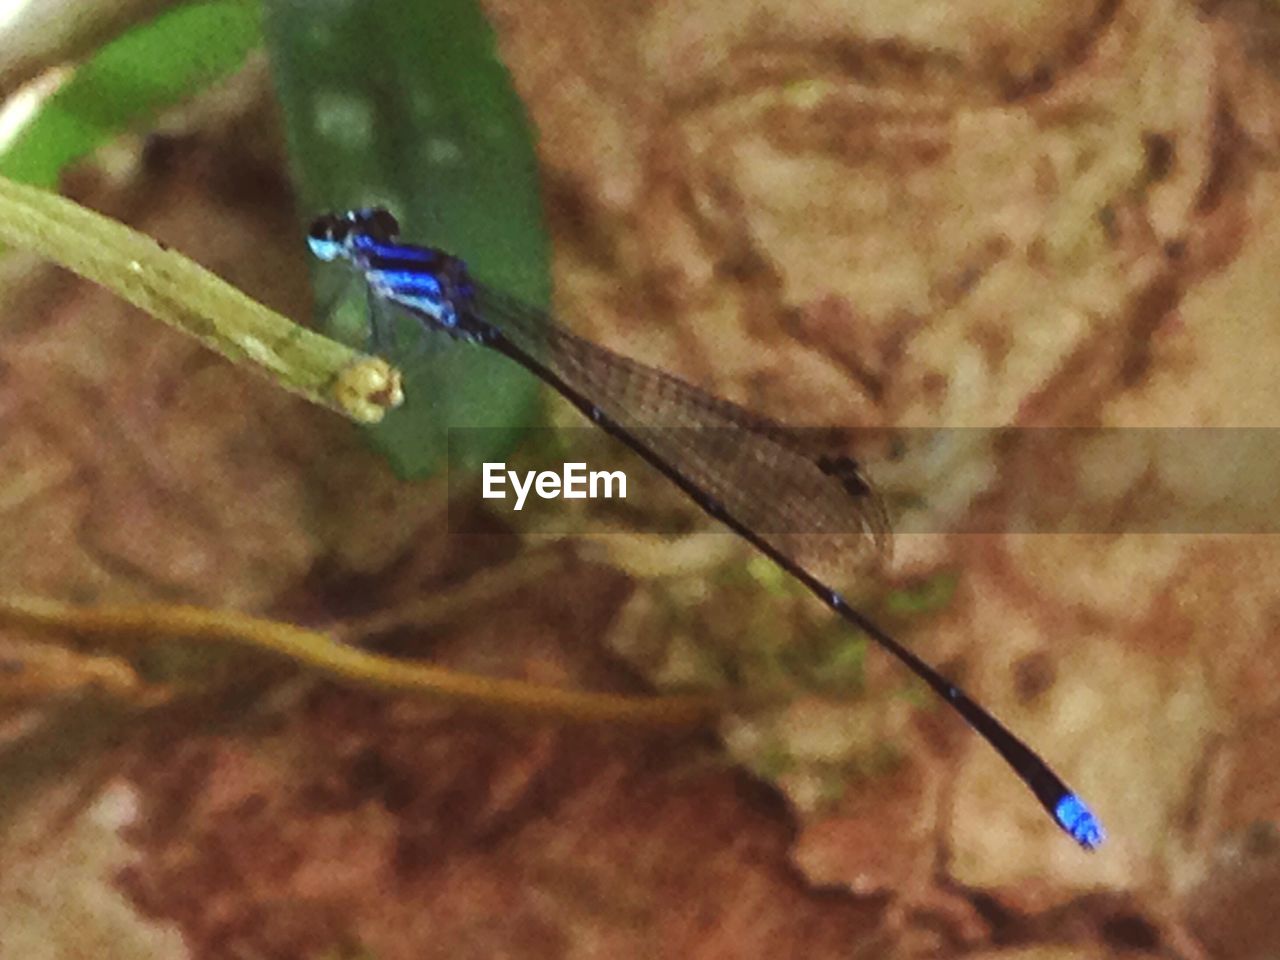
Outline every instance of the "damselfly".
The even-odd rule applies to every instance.
[[[603,430],[616,438],[677,486],[706,513],[734,531],[808,589],[818,599],[897,658],[948,702],[1001,756],[1057,822],[1082,848],[1095,849],[1106,838],[1099,820],[1047,763],[991,714],[846,601],[806,559],[806,543],[817,540],[853,551],[884,540],[888,526],[878,497],[853,458],[813,451],[782,425],[698,389],[672,375],[602,348],[557,326],[542,313],[473,281],[463,261],[440,250],[400,243],[397,219],[386,210],[373,208],[323,216],[312,224],[307,240],[314,255],[322,261],[344,260],[362,274],[373,297],[408,313],[427,328],[499,352],[545,382]]]

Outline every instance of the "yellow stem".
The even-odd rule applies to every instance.
[[[260,304],[209,271],[142,234],[60,196],[0,177],[0,244],[29,250],[109,289],[146,312],[196,338],[234,362],[255,368],[284,388],[360,422],[374,423],[403,401],[400,372],[381,358],[366,355],[300,326]]]
[[[509,679],[478,676],[368,653],[337,643],[323,633],[239,613],[177,605],[143,604],[82,608],[38,598],[0,596],[0,622],[38,630],[69,633],[101,640],[169,640],[178,637],[233,643],[281,654],[322,674],[345,683],[379,690],[422,694],[502,712],[576,722],[602,722],[666,728],[697,727],[708,723],[731,706],[725,697],[707,694],[642,697],[574,691]]]

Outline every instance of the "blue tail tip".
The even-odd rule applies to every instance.
[[[1085,850],[1094,850],[1106,840],[1106,834],[1100,822],[1087,805],[1074,794],[1067,794],[1057,803],[1054,814],[1057,821]]]

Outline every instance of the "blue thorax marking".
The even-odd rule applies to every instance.
[[[350,240],[353,256],[358,257],[372,264],[384,260],[392,260],[421,265],[431,265],[438,264],[442,258],[441,254],[432,249],[399,244],[381,242],[365,234],[355,233]]]
[[[446,296],[438,280],[430,276],[408,278],[402,275],[385,275],[372,270],[367,274],[368,282],[375,293],[406,308],[412,312],[437,323],[446,329],[454,327],[457,322],[457,311],[453,301]]]
[[[377,242],[358,234],[352,240],[353,259],[362,270],[371,288],[377,295],[394,302],[448,330],[455,328],[458,320],[458,305],[454,301],[463,294],[451,281],[448,271],[451,260],[438,252],[424,248]]]
[[[365,274],[370,284],[381,293],[397,299],[420,299],[439,304],[445,297],[443,286],[438,276],[428,272],[369,268]]]

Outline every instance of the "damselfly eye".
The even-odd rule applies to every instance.
[[[314,220],[311,225],[308,232],[308,239],[326,242],[341,241],[350,230],[350,226],[346,219],[332,214],[326,214]]]
[[[344,249],[346,240],[352,228],[349,217],[331,214],[326,214],[313,221],[308,231],[308,245],[317,258],[324,261],[331,261],[345,255]]]

